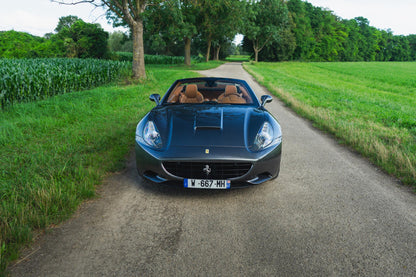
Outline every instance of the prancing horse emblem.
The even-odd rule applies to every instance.
[[[211,173],[211,167],[210,169],[209,165],[205,165],[205,168],[204,166],[203,170],[207,176]]]

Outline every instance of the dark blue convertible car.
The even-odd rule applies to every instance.
[[[155,183],[173,183],[178,182],[187,188],[212,189],[224,189],[261,183],[277,177],[279,173],[282,147],[282,134],[280,126],[277,121],[265,108],[265,104],[272,100],[271,96],[263,95],[260,102],[247,83],[243,80],[220,78],[193,78],[177,80],[169,89],[162,99],[158,94],[151,95],[150,100],[156,102],[156,106],[138,123],[136,131],[135,147],[137,168],[139,175]]]

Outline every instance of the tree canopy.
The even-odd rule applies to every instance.
[[[103,30],[98,24],[87,23],[79,19],[68,24],[63,26],[57,34],[57,38],[63,41],[66,51],[66,57],[89,58],[102,58],[106,57],[108,49],[107,47],[108,33]],[[64,21],[66,17],[60,19],[60,22]],[[58,23],[58,27],[60,26]]]
[[[248,1],[245,8],[243,30],[243,32],[247,39],[251,41],[255,57],[255,61],[258,61],[258,54],[264,47],[276,44],[281,43],[283,34],[289,26],[289,18],[287,6],[283,0],[263,0],[261,1]]]
[[[185,63],[189,65],[193,56],[217,59],[223,58],[236,49],[232,42],[236,33],[244,35],[242,51],[261,61],[285,61],[289,60],[312,61],[416,61],[416,35],[401,36],[393,34],[391,30],[380,30],[370,25],[369,20],[361,16],[351,19],[342,19],[329,10],[314,6],[306,1],[298,0],[140,0],[61,0],[52,0],[56,2],[65,2],[72,4],[87,2],[108,7],[107,17],[117,26],[122,25],[130,27],[129,34],[115,33],[110,35],[108,46],[112,51],[133,51],[133,64],[137,67],[134,76],[144,76],[144,54],[185,55]],[[48,34],[43,38],[12,31],[0,32],[0,57],[91,57],[102,58],[107,57],[107,36],[98,25],[86,23],[74,15],[61,18],[53,34]]]
[[[232,0],[221,1],[189,0],[176,1],[172,0],[167,0],[158,5],[149,6],[144,16],[145,28],[145,51],[154,54],[181,55],[185,52],[189,62],[190,55],[203,55],[207,60],[212,57],[215,59],[226,54],[232,47],[231,43],[236,33],[244,34],[243,51],[252,55],[255,60],[272,61],[285,61],[289,60],[310,61],[407,61],[416,59],[416,35],[402,36],[396,36],[389,30],[380,30],[371,26],[369,20],[363,17],[359,17],[352,19],[342,19],[329,10],[314,6],[306,1],[298,0],[248,0],[244,1]]]
[[[9,58],[26,58],[49,57],[65,57],[88,58],[107,58],[108,54],[108,49],[107,45],[108,35],[98,24],[87,23],[75,16],[68,16],[59,18],[58,26],[55,29],[57,33],[49,34],[44,38],[37,37],[26,33],[13,31],[0,32],[0,57]]]
[[[275,40],[264,47],[263,51],[259,53],[259,60],[268,61],[301,60],[299,61],[415,61],[415,35],[403,36],[396,36],[389,30],[380,30],[371,26],[369,20],[363,17],[357,17],[353,19],[343,19],[337,16],[331,11],[319,7],[315,7],[311,4],[305,1],[299,0],[289,0],[284,2],[287,6],[290,18],[290,31],[284,33],[280,36],[283,41]],[[246,35],[243,44],[243,49],[255,56],[255,51],[253,51],[250,38]]]

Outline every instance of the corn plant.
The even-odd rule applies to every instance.
[[[166,65],[173,64],[183,64],[184,62],[184,57],[182,56],[177,56],[157,55],[145,55],[145,64],[168,64]],[[132,61],[134,55],[130,52],[115,52],[116,56],[117,59],[121,61]]]
[[[0,102],[2,107],[15,103],[39,100],[55,95],[92,88],[101,85],[112,82],[118,79],[122,76],[126,76],[130,73],[131,63],[127,62],[112,61],[89,59],[43,58],[45,59],[0,59]]]

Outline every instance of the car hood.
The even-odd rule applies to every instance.
[[[229,105],[225,106],[214,105],[188,106],[173,106],[157,107],[149,114],[149,119],[154,121],[161,135],[162,142],[166,148],[178,146],[200,146],[205,147],[209,146],[228,147],[242,147],[249,148],[253,143],[256,135],[264,121],[264,111],[253,107],[241,106],[233,106]]]

